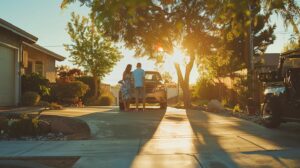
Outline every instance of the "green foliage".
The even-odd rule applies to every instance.
[[[50,95],[50,91],[51,91],[50,87],[50,83],[49,80],[48,80],[40,75],[41,74],[33,73],[32,74],[26,75],[22,75],[21,82],[21,87],[22,93],[28,92],[29,91],[36,92],[40,95],[42,96],[46,96]]]
[[[72,12],[71,22],[68,23],[67,29],[73,44],[66,44],[65,47],[67,51],[69,51],[73,62],[77,65],[81,66],[90,73],[94,76],[100,77],[101,80],[107,73],[111,72],[114,66],[122,57],[119,51],[114,45],[110,39],[104,36],[104,31],[99,27],[95,27],[93,22],[91,22],[89,18],[79,16]]]
[[[77,81],[73,81],[69,82],[61,82],[57,83],[54,87],[53,93],[56,98],[57,98],[59,102],[68,103],[77,103],[75,102],[80,100],[78,99],[85,95],[89,88],[88,85],[84,84],[83,82]]]
[[[247,106],[248,99],[250,92],[249,94],[249,90],[247,86],[248,83],[247,78],[246,76],[240,76],[240,77],[235,79],[236,81],[234,85],[234,88],[233,88],[236,92],[238,96],[236,104],[237,103],[239,104],[241,108],[245,108],[246,104]]]
[[[103,106],[111,106],[114,100],[113,96],[109,95],[101,95],[99,99],[100,105]]]
[[[27,91],[29,92],[24,92],[26,93],[22,94],[22,105],[27,106],[34,106],[38,104],[41,98],[39,94],[35,92]]]
[[[223,98],[221,102],[222,106],[224,106],[224,107],[228,105],[228,100],[224,98]]]
[[[184,95],[189,95],[189,89],[183,86],[189,86],[190,72],[194,64],[195,59],[205,55],[208,56],[214,55],[220,57],[218,66],[212,68],[212,76],[217,76],[226,72],[232,72],[242,66],[249,68],[249,38],[250,36],[249,29],[251,25],[254,32],[254,52],[257,57],[265,52],[268,45],[273,43],[275,37],[273,34],[275,27],[271,22],[270,16],[275,13],[283,18],[285,25],[291,25],[295,33],[300,37],[298,26],[300,18],[300,8],[296,1],[290,0],[191,0],[187,1],[143,0],[126,0],[122,1],[116,0],[77,0],[79,1],[92,9],[92,16],[95,16],[95,22],[98,27],[105,30],[105,34],[114,40],[124,42],[126,47],[136,50],[136,56],[146,56],[152,59],[162,62],[162,57],[156,53],[161,52],[157,49],[162,47],[165,53],[172,53],[174,47],[178,46],[183,48],[190,60],[186,67],[185,76],[183,76],[180,67],[176,65],[177,74],[183,90]],[[62,6],[75,2],[76,0],[64,0]],[[231,55],[227,54],[231,51]]]
[[[285,45],[283,49],[283,52],[289,51],[293,50],[298,49],[300,48],[300,43],[293,41],[290,42],[286,44]]]
[[[244,65],[242,62],[232,55],[232,52],[228,51],[223,48],[216,52],[206,56],[202,57],[199,62],[200,66],[199,67],[199,72],[201,75],[203,77],[211,80],[220,78],[228,75],[234,71],[241,69]]]
[[[95,85],[94,90],[93,96],[96,97],[99,95],[98,92],[99,79],[101,80],[105,75],[111,72],[116,63],[122,58],[122,56],[117,47],[113,44],[112,40],[104,35],[104,30],[100,27],[96,27],[94,21],[93,14],[91,19],[77,15],[74,13],[72,13],[71,20],[67,26],[68,33],[72,41],[72,44],[65,44],[65,49],[70,52],[70,56],[72,59],[73,63],[82,67],[88,72],[92,74]]]
[[[93,96],[95,91],[95,86],[96,88],[95,83],[93,77],[89,76],[81,76],[83,77],[78,77],[75,79],[84,83],[89,86],[89,90],[87,92],[83,97],[83,102],[86,103],[88,99],[92,97]],[[100,90],[99,87],[98,90]]]
[[[51,130],[51,125],[47,122],[39,119],[39,116],[34,117],[30,117],[26,114],[19,114],[18,116],[14,116],[17,118],[12,118],[3,120],[3,122],[0,122],[0,130],[2,130],[4,134],[6,134],[11,137],[15,137],[17,138],[23,136],[33,136],[45,134],[49,133]]]
[[[173,80],[173,79],[170,73],[168,72],[163,72],[161,75],[164,82],[169,81],[167,82],[172,82]]]
[[[86,104],[90,106],[110,106],[112,105],[114,101],[114,97],[113,96],[108,94],[104,94],[97,98],[91,98],[87,99],[87,100]]]
[[[232,111],[235,113],[242,112],[241,108],[239,104],[238,104],[236,105],[235,105]]]
[[[205,78],[201,78],[196,84],[193,94],[194,99],[203,99],[205,100],[218,99],[218,89],[209,79]]]

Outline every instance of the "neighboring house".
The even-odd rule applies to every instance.
[[[34,73],[32,72],[38,73],[45,77],[51,82],[55,82],[56,78],[56,74],[55,63],[57,61],[63,61],[65,58],[55,53],[40,46],[36,44],[34,44],[24,43],[23,48],[23,57],[23,61],[24,73],[27,74]]]
[[[11,24],[0,18],[0,80],[1,78],[0,87],[0,106],[15,106],[19,104],[21,95],[21,79],[21,75],[25,73],[35,72],[39,73],[53,82],[55,77],[55,60],[61,61],[65,59],[63,57],[35,44],[37,42],[38,38],[15,26]]]
[[[257,65],[256,66],[256,71],[261,72],[267,72],[276,70],[278,68],[280,53],[267,53],[262,56],[261,56],[259,61],[257,61],[261,63]]]

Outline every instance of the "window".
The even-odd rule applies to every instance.
[[[33,71],[33,66],[32,61],[28,61],[27,64],[27,68],[25,68],[25,74],[31,74]]]
[[[162,80],[160,75],[157,73],[146,72],[145,76],[145,80],[150,81],[158,81]]]
[[[43,62],[39,61],[36,61],[35,64],[35,72],[41,75],[43,75]]]

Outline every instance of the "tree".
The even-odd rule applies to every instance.
[[[223,6],[216,6],[217,13],[216,22],[224,27],[229,30],[227,32],[227,37],[230,37],[232,39],[239,39],[240,43],[236,43],[232,46],[236,46],[238,52],[239,52],[238,56],[242,56],[244,62],[248,71],[248,85],[249,93],[254,95],[254,72],[252,71],[254,66],[251,62],[252,57],[250,50],[251,42],[250,44],[251,35],[253,38],[254,52],[253,56],[258,56],[263,54],[269,44],[272,44],[276,37],[273,34],[276,25],[271,25],[270,15],[277,14],[283,19],[286,26],[291,25],[294,27],[294,31],[299,36],[299,32],[295,26],[295,23],[299,22],[299,15],[300,17],[299,9],[300,9],[296,2],[292,0],[242,0],[244,1],[236,0],[216,0],[215,3],[223,3]],[[250,29],[253,31],[250,34]]]
[[[206,11],[206,0],[173,1],[171,0],[151,1],[153,0],[111,1],[99,0],[87,1],[82,0],[87,6],[91,7],[92,11],[96,17],[97,25],[103,25],[106,35],[117,41],[121,41],[125,43],[126,47],[136,50],[136,56],[147,56],[151,59],[155,59],[162,58],[158,56],[161,47],[167,55],[171,53],[176,46],[183,48],[189,61],[185,66],[185,72],[183,75],[180,64],[176,63],[175,66],[178,77],[185,101],[184,104],[187,109],[190,105],[190,98],[189,83],[190,73],[195,63],[195,59],[206,51],[206,49],[211,49],[210,45],[212,42],[212,33],[210,32],[214,26],[212,24],[212,11]],[[62,7],[69,3],[74,2],[74,0],[63,0]]]
[[[113,0],[109,1],[103,0],[78,0],[91,8],[93,13],[96,17],[97,24],[103,26],[106,35],[117,41],[123,41],[128,48],[135,49],[137,56],[147,56],[151,59],[160,59],[161,57],[157,55],[157,51],[162,48],[166,53],[171,53],[176,46],[182,47],[185,51],[189,61],[185,66],[185,73],[183,74],[179,63],[175,64],[176,70],[185,101],[185,107],[189,107],[190,103],[189,83],[190,73],[194,65],[196,59],[201,56],[209,54],[213,49],[217,49],[216,43],[221,34],[220,30],[229,28],[231,30],[227,33],[227,37],[238,37],[244,34],[243,38],[247,41],[250,37],[249,26],[256,23],[258,17],[252,15],[261,11],[266,15],[271,15],[273,12],[278,13],[286,19],[289,24],[296,23],[295,18],[300,15],[297,12],[299,8],[293,0],[284,0],[284,7],[276,7],[277,0],[212,0],[208,1],[202,0],[131,0],[123,1]],[[68,4],[77,0],[64,0],[61,7],[65,7]],[[244,54],[245,58],[249,64],[249,55]],[[292,11],[286,10],[289,5],[292,7]],[[249,52],[249,48],[245,47],[245,51]],[[268,23],[267,19],[264,23]]]
[[[300,48],[300,43],[296,42],[293,40],[292,39],[289,43],[285,44],[284,49],[283,47],[283,52],[294,50]]]
[[[117,48],[113,44],[110,38],[103,36],[103,30],[99,27],[95,27],[92,21],[88,18],[79,16],[74,13],[72,13],[71,21],[67,25],[68,34],[69,34],[73,44],[65,44],[65,49],[70,52],[71,57],[73,62],[77,65],[81,66],[90,73],[92,74],[95,84],[95,88],[94,97],[98,96],[99,80],[101,80],[107,73],[111,72],[114,66],[122,57],[120,53]]]
[[[170,73],[168,72],[163,72],[161,76],[162,76],[162,79],[166,82],[172,82],[173,80],[173,79]]]

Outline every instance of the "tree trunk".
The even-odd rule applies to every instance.
[[[183,77],[180,66],[178,63],[175,63],[175,67],[177,74],[179,83],[181,88],[183,92],[183,95],[184,107],[187,109],[191,107],[191,99],[189,85],[190,74],[194,64],[195,60],[195,56],[193,55],[194,56],[190,56],[190,60],[189,62],[186,66],[185,76]]]
[[[98,77],[94,75],[93,74],[94,88],[95,86],[93,96],[94,98],[98,98],[99,94],[99,84]]]

